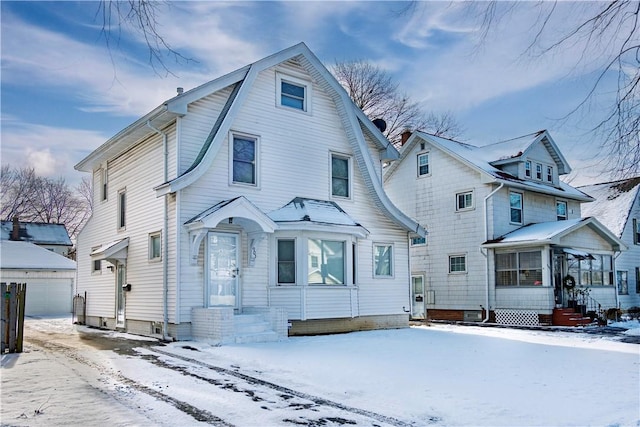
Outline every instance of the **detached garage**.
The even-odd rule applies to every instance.
[[[69,315],[72,310],[72,302],[76,269],[76,262],[56,253],[28,242],[0,240],[0,281],[7,283],[15,282],[27,284],[25,311],[26,316],[44,316]]]

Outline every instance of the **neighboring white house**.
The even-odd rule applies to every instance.
[[[589,288],[589,305],[602,304],[602,308],[617,306],[613,275],[615,258],[626,246],[595,218],[581,219],[580,204],[593,199],[563,182],[558,177],[570,172],[570,167],[547,131],[540,131],[530,135],[482,147],[478,147],[420,132],[413,133],[402,147],[400,159],[387,167],[384,176],[385,189],[394,203],[408,215],[417,219],[429,232],[426,239],[417,238],[412,241],[411,257],[413,317],[420,318],[426,315],[429,319],[482,321],[495,320],[500,323],[551,323],[554,308],[573,304],[576,291]],[[578,284],[570,293],[565,285],[571,287],[573,278]]]
[[[61,255],[66,256],[70,253],[73,246],[66,228],[64,224],[43,223],[33,222],[22,222],[18,220],[18,217],[14,217],[12,221],[1,221],[0,226],[0,240],[8,240],[29,242],[54,252]]]
[[[87,292],[86,310],[88,324],[174,338],[222,341],[254,339],[242,322],[257,323],[260,316],[282,337],[289,334],[316,333],[408,326],[410,272],[408,266],[409,238],[426,234],[423,228],[391,203],[382,187],[382,163],[398,158],[398,152],[354,103],[312,52],[301,43],[198,87],[170,99],[111,138],[78,164],[75,169],[92,173],[94,185],[94,214],[78,237],[78,292]],[[266,340],[269,331],[259,332]]]
[[[626,244],[629,249],[620,254],[616,259],[616,279],[620,308],[640,307],[640,176],[629,179],[578,187],[582,191],[593,197],[596,201],[582,205],[582,216],[592,216],[596,218]]]
[[[0,240],[0,281],[8,284],[13,282],[26,284],[25,314],[29,316],[54,315],[70,315],[72,308],[73,291],[76,272],[76,263],[69,259],[52,251],[28,242],[5,240]]]

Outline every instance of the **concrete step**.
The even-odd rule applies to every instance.
[[[273,331],[265,331],[257,333],[235,334],[235,343],[238,344],[256,343],[273,342],[278,341],[278,335]]]

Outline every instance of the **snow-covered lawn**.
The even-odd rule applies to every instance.
[[[315,411],[325,415],[324,423],[305,425],[394,425],[537,426],[640,426],[640,345],[620,342],[620,337],[581,333],[469,326],[433,325],[402,329],[319,336],[293,337],[284,342],[213,347],[199,342],[178,342],[160,347],[143,347],[133,356],[107,352],[101,357],[117,377],[169,395],[179,401],[185,401],[233,425],[246,426],[294,425],[308,421],[315,412],[301,412],[299,407],[276,407],[275,402],[290,390],[295,400],[328,401],[328,406],[319,405]],[[182,414],[177,419],[165,408],[166,402],[128,390],[129,410],[136,407],[157,425],[198,425],[197,421]],[[73,334],[102,334],[119,338],[140,338],[133,336],[69,325],[67,319],[30,320],[30,328]],[[235,373],[234,381],[249,380],[233,386],[243,392],[225,396],[225,389],[211,385],[230,380],[215,378],[203,382],[202,377],[215,375],[206,366],[216,367],[218,377]],[[47,425],[6,418],[12,414],[5,406],[5,380],[11,370],[19,367],[20,359],[10,369],[4,368],[6,354],[3,358],[2,424]],[[41,358],[38,362],[40,378],[30,386],[55,389],[57,380],[43,374],[52,358]],[[65,388],[69,410],[76,409],[90,398],[83,387],[76,392]],[[120,418],[112,410],[110,423],[117,425],[140,425],[140,421],[127,418],[124,410]],[[107,393],[122,403],[117,378],[104,386]],[[634,321],[622,323],[630,335],[640,335],[640,323]],[[363,421],[362,414],[380,414],[377,422]],[[10,381],[11,390],[21,388],[21,381]],[[83,355],[98,364],[95,352]],[[167,369],[168,365],[179,367],[178,371]],[[264,382],[265,388],[252,380]]]

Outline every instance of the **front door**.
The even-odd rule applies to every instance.
[[[411,299],[412,303],[411,310],[411,318],[416,319],[425,319],[425,303],[424,299],[425,295],[424,288],[424,278],[421,274],[417,276],[412,276]]]
[[[238,290],[239,259],[238,240],[238,235],[230,233],[210,232],[208,235],[208,277],[207,296],[208,306],[231,306],[237,309],[239,305]]]
[[[118,263],[117,266],[116,293],[116,327],[125,327],[125,293],[123,288],[126,283],[126,265]]]
[[[554,288],[555,302],[558,306],[564,304],[564,296],[563,279],[565,275],[565,257],[564,253],[558,252],[553,252],[553,263],[552,267],[553,271]]]

